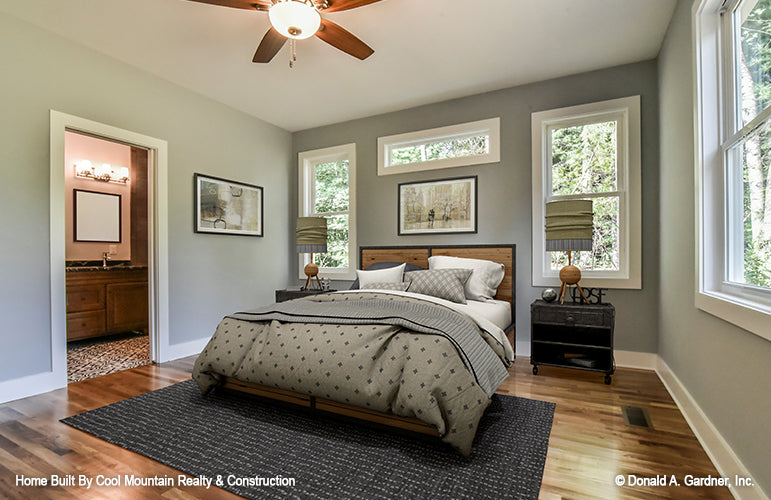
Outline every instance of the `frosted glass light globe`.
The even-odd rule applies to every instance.
[[[273,27],[282,35],[288,38],[301,39],[305,39],[314,35],[319,30],[321,18],[317,10],[310,5],[303,2],[291,0],[278,3],[272,6],[268,12],[270,21]]]

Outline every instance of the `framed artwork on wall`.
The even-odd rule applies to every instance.
[[[194,177],[194,231],[198,233],[208,233],[253,236],[263,236],[263,187],[204,175],[196,173]]]
[[[97,242],[120,243],[122,226],[121,213],[121,194],[116,194],[74,189],[73,210],[74,218],[73,233],[75,242]]]
[[[398,235],[424,234],[477,233],[477,176],[464,177],[405,183],[398,184]]]

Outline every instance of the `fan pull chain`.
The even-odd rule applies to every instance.
[[[296,57],[296,39],[294,38],[290,38],[290,45],[291,57],[289,63],[290,68],[293,68],[295,62],[297,58]]]

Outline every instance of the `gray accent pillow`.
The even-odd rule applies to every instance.
[[[466,304],[466,300],[464,290],[464,285],[472,273],[471,269],[459,269],[448,269],[426,270],[407,272],[404,275],[404,279],[410,283],[409,291],[413,293],[419,293],[449,300],[458,303]]]
[[[410,286],[410,282],[380,282],[376,283],[371,283],[360,289],[364,290],[388,290],[407,291]]]
[[[377,262],[379,263],[374,263],[367,267],[366,270],[378,270],[390,268],[398,266],[402,264],[401,262]],[[419,270],[423,270],[424,268],[413,264],[407,263],[405,268],[405,272],[415,271]],[[352,290],[360,288],[358,277],[353,283],[350,289]]]

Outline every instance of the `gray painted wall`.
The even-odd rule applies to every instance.
[[[771,413],[771,392],[769,388],[771,360],[771,343],[757,336],[697,309],[694,304],[695,280],[694,144],[691,21],[691,0],[680,0],[659,57],[661,124],[661,167],[660,190],[661,216],[660,242],[661,284],[659,336],[659,354],[683,383],[705,413],[750,471],[756,481],[767,491],[771,491],[771,468],[769,464],[771,441],[768,420]]]
[[[270,302],[274,288],[286,286],[286,270],[267,263],[288,253],[288,202],[285,196],[295,175],[290,133],[6,15],[0,13],[0,58],[3,62],[0,92],[2,107],[0,126],[0,208],[4,227],[0,249],[0,343],[0,382],[50,370],[49,203],[49,108],[169,141],[169,162],[170,344],[177,344],[211,336],[220,318],[234,310]],[[265,238],[193,234],[193,172],[199,172],[263,186],[265,190]]]
[[[543,289],[531,287],[531,112],[633,95],[641,95],[642,114],[643,290],[611,290],[607,297],[617,308],[616,345],[618,349],[645,352],[657,352],[658,279],[658,228],[659,211],[657,202],[659,177],[657,69],[654,60],[492,92],[333,125],[297,132],[293,136],[294,153],[352,142],[357,144],[358,245],[478,244],[489,243],[517,243],[517,341],[530,341],[529,305]],[[399,175],[377,176],[377,137],[488,118],[501,117],[501,162],[497,164],[455,168]],[[397,236],[397,183],[455,176],[478,175],[479,199],[479,233],[474,235]],[[297,256],[288,259],[291,282],[297,282]],[[296,176],[293,180],[292,209],[297,210]]]

